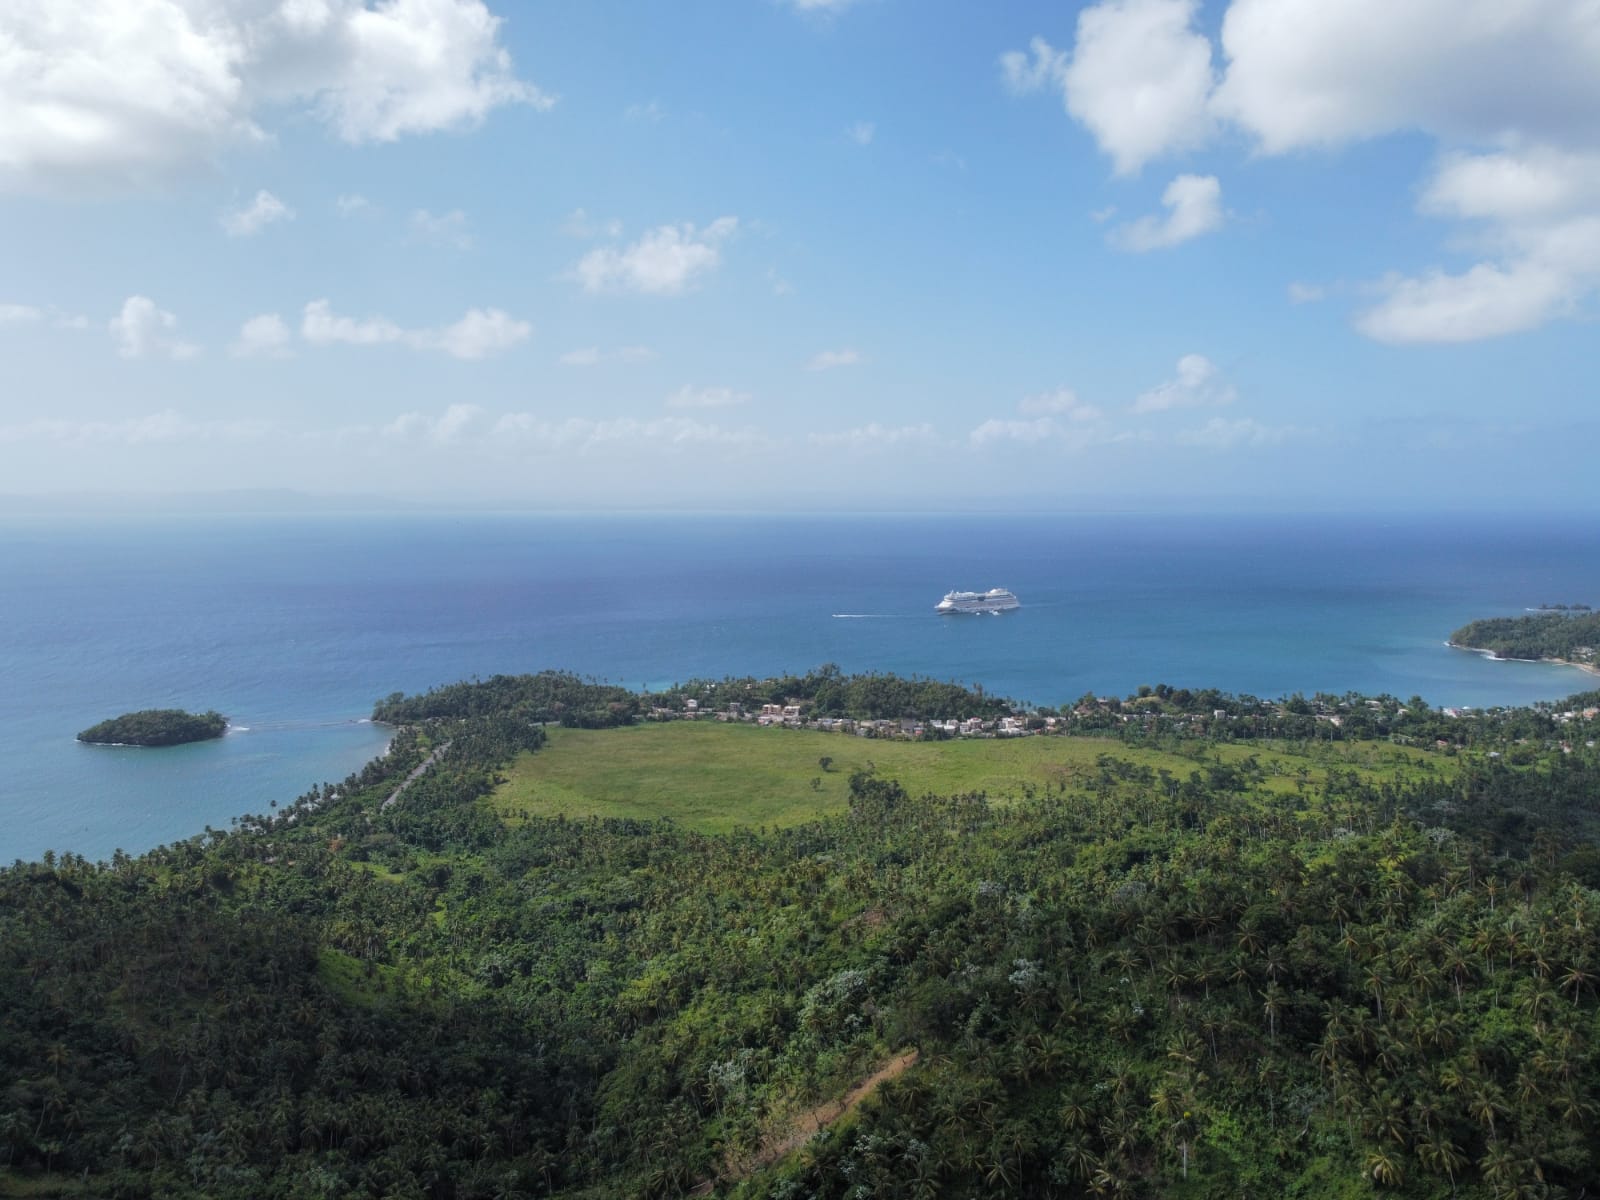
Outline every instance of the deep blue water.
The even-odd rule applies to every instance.
[[[1526,703],[1600,685],[1572,668],[1490,662],[1443,646],[1447,633],[1467,620],[1549,602],[1600,602],[1600,526],[1554,519],[1096,516],[1071,517],[421,517],[9,519],[0,532],[0,862],[62,848],[98,858],[185,837],[343,776],[384,747],[384,731],[361,721],[376,698],[471,676],[562,667],[639,688],[704,675],[801,671],[822,663],[981,683],[989,690],[1045,704],[1164,682],[1276,696],[1298,691],[1417,693],[1436,704]],[[220,709],[240,728],[221,741],[167,750],[82,747],[74,732],[119,711],[155,706]],[[935,617],[931,607],[948,588],[1011,587],[1025,607],[1000,617]]]

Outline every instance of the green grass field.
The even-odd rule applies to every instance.
[[[546,748],[520,757],[507,769],[507,780],[490,796],[490,804],[510,824],[529,816],[663,818],[706,832],[725,832],[737,827],[793,825],[847,808],[849,775],[874,766],[879,777],[897,779],[913,795],[983,791],[1000,802],[1021,797],[1026,788],[1066,787],[1092,776],[1098,756],[1106,753],[1184,778],[1202,764],[1181,754],[1126,746],[1112,739],[1043,736],[1008,740],[983,739],[919,742],[865,739],[840,734],[706,722],[675,722],[606,730],[550,729]],[[1305,767],[1307,784],[1319,783],[1330,767],[1384,775],[1432,763],[1425,755],[1385,744],[1359,743],[1324,747],[1305,757],[1276,746],[1228,745],[1206,748],[1206,762],[1240,763],[1253,754],[1271,773],[1264,786],[1287,793],[1296,790],[1296,770]],[[818,763],[825,755],[833,760],[827,772]]]

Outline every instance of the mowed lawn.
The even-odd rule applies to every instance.
[[[489,801],[508,823],[529,816],[663,818],[706,832],[725,832],[737,827],[792,825],[847,809],[851,772],[875,768],[879,777],[896,779],[913,795],[984,791],[997,802],[1021,797],[1027,788],[1065,787],[1069,792],[1093,776],[1097,758],[1104,753],[1185,778],[1202,764],[1180,754],[1130,747],[1112,739],[1048,736],[920,742],[866,739],[842,734],[701,721],[651,724],[608,730],[549,729],[546,748],[515,760]],[[1311,785],[1325,776],[1324,764],[1263,747],[1225,745],[1207,750],[1207,761],[1240,762],[1254,753],[1264,765],[1279,759],[1289,772],[1306,765]],[[1385,761],[1346,752],[1326,764],[1369,772],[1402,762],[1391,747],[1381,747]],[[1296,780],[1288,773],[1267,780],[1266,786],[1290,793]],[[833,759],[826,772],[818,760]]]

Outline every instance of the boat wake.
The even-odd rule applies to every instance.
[[[858,613],[835,613],[831,615],[835,619],[904,619],[906,614]]]

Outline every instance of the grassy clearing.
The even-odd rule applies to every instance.
[[[850,773],[875,767],[879,777],[898,779],[912,795],[983,792],[1002,802],[1051,787],[1071,791],[1094,773],[1097,759],[1106,753],[1184,778],[1203,763],[1184,754],[1130,747],[1109,738],[1049,737],[918,742],[865,739],[839,734],[705,722],[674,722],[605,730],[550,729],[546,748],[517,758],[489,802],[508,824],[528,816],[663,818],[706,832],[725,832],[737,827],[792,825],[846,809]],[[1286,793],[1294,792],[1302,768],[1306,785],[1316,786],[1331,768],[1384,775],[1434,762],[1422,753],[1382,744],[1320,747],[1299,755],[1282,746],[1228,745],[1206,748],[1204,762],[1240,763],[1252,755],[1272,773],[1264,786]],[[827,772],[818,763],[825,755],[833,760]]]

